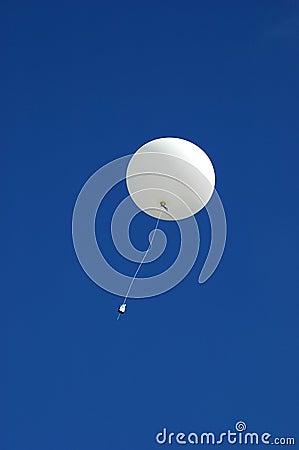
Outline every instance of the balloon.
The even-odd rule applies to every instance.
[[[118,309],[118,319],[126,310],[127,298],[142,298],[155,296],[168,291],[184,279],[195,263],[199,249],[200,236],[195,214],[206,206],[211,225],[211,244],[207,258],[199,278],[199,283],[204,283],[213,273],[221,260],[226,240],[226,217],[221,200],[215,188],[215,174],[213,166],[209,158],[202,149],[190,142],[179,138],[160,138],[149,142],[141,147],[135,154],[122,157],[107,164],[98,170],[90,177],[81,190],[76,202],[73,215],[73,242],[77,256],[82,267],[90,278],[99,286],[109,292],[125,297]],[[134,274],[130,277],[113,268],[103,255],[98,244],[95,229],[96,216],[100,205],[107,193],[117,184],[126,178],[129,195],[116,208],[111,225],[111,231],[114,245],[120,254],[129,260],[139,263]],[[177,221],[180,232],[180,247],[177,257],[170,267],[162,272],[149,277],[142,278],[137,276],[143,264],[156,260],[164,251],[167,241],[165,234],[159,227],[160,219]],[[129,229],[132,219],[139,213],[140,209],[150,215],[157,218],[155,227],[149,236],[149,246],[145,252],[138,250],[131,244]]]
[[[215,174],[213,166],[209,158],[203,150],[194,144],[186,140],[172,137],[154,139],[140,147],[132,157],[127,167],[126,178],[127,187],[131,197],[139,208],[151,216],[167,220],[179,220],[192,216],[205,207],[213,193],[215,185]]]

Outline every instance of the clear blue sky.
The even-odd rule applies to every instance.
[[[298,162],[299,7],[297,1],[170,1],[144,2],[2,1],[0,18],[1,64],[1,233],[2,237],[1,328],[1,419],[0,448],[6,450],[147,450],[159,448],[153,437],[165,426],[172,431],[224,431],[243,419],[251,431],[268,431],[275,436],[298,435]],[[119,298],[104,291],[91,282],[78,264],[71,240],[71,215],[80,187],[94,171],[112,159],[134,152],[143,143],[159,136],[178,136],[195,142],[206,150],[216,167],[217,187],[225,206],[228,223],[228,242],[222,262],[213,277],[204,285],[196,284],[209,244],[209,225],[205,211],[196,216],[202,232],[202,249],[194,268],[179,286],[156,298],[129,302],[129,313],[118,323],[115,319]],[[120,260],[109,237],[109,204],[101,216],[105,250],[112,264],[130,274],[136,265]],[[135,244],[144,250],[153,221],[147,216],[138,216],[134,234]]]

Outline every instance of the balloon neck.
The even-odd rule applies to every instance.
[[[165,209],[167,212],[168,210],[168,209],[166,205],[166,202],[165,201],[161,201],[160,203],[161,207]]]

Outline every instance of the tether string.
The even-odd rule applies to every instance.
[[[143,257],[138,266],[132,279],[126,294],[124,298],[123,304],[126,304],[128,296],[129,296],[131,289],[139,271],[147,256],[149,251],[151,248],[156,232],[157,231],[161,216],[163,211],[160,211],[159,217],[158,217],[155,228],[154,229],[153,234],[150,240],[149,245]],[[120,316],[120,314],[119,312],[117,319],[118,320]]]
[[[125,304],[129,295],[130,292],[135,279],[141,267],[144,262],[149,251],[152,245],[156,232],[158,228],[159,222],[161,217],[162,211],[161,211],[157,220],[156,225],[154,229],[152,237],[150,240],[148,248],[145,253],[141,261],[138,266],[132,279],[125,297],[124,300],[123,304]]]

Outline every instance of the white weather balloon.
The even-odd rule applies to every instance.
[[[213,166],[207,154],[200,148],[191,142],[180,138],[169,137],[152,140],[140,147],[130,160],[126,174],[126,183],[131,197],[138,207],[149,215],[166,220],[179,220],[192,216],[205,207],[213,193],[215,185],[215,174]],[[161,205],[164,209],[161,213]]]
[[[223,253],[226,237],[226,223],[225,214],[221,200],[215,188],[215,174],[213,166],[209,158],[203,150],[191,142],[178,138],[168,137],[153,140],[140,147],[135,154],[122,157],[107,164],[95,172],[87,181],[81,190],[76,201],[73,216],[73,240],[76,253],[82,267],[90,278],[99,286],[111,293],[124,297],[123,303],[118,307],[119,317],[126,312],[126,303],[128,298],[142,298],[155,296],[167,291],[177,285],[189,272],[195,263],[199,249],[200,240],[198,226],[194,215],[205,207],[210,218],[211,230],[211,244],[207,258],[199,277],[199,282],[203,283],[212,275],[219,263]],[[110,265],[101,251],[96,238],[95,225],[98,209],[108,192],[125,178],[130,195],[119,204],[114,213],[111,225],[112,240],[120,254],[129,260],[140,263],[131,277],[120,272]],[[177,257],[171,266],[162,272],[152,276],[143,278],[137,276],[142,264],[156,260],[163,252],[167,241],[164,233],[159,228],[159,219],[178,221],[180,233],[180,247]],[[141,210],[157,219],[155,227],[149,238],[149,245],[146,251],[139,251],[131,244],[129,229],[131,221]]]

